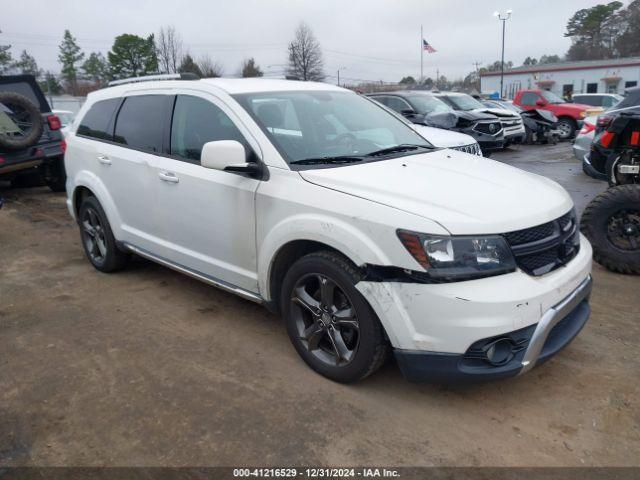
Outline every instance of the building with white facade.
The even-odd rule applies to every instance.
[[[623,93],[626,88],[640,85],[640,56],[616,59],[568,62],[540,65],[518,67],[504,71],[504,97],[511,99],[519,89],[542,89],[549,90],[563,97],[570,93]],[[500,71],[481,73],[481,90],[484,95],[500,91]]]

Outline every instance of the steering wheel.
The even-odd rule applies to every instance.
[[[334,139],[333,143],[345,147],[349,153],[353,153],[355,150],[355,143],[357,142],[357,138],[353,134],[349,133],[344,133],[339,135]]]

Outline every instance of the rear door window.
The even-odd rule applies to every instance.
[[[115,112],[121,100],[120,98],[114,98],[97,102],[91,106],[82,119],[76,133],[83,136],[104,140],[113,140],[113,125],[112,120]]]
[[[162,152],[164,120],[170,113],[170,107],[173,97],[168,95],[141,95],[127,97],[118,114],[116,122],[114,141],[135,149],[156,153]]]

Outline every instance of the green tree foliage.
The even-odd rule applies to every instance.
[[[13,67],[21,74],[29,74],[38,77],[41,73],[36,61],[34,57],[29,54],[25,49],[21,53],[19,60],[13,63]]]
[[[620,15],[623,25],[623,29],[616,41],[616,47],[619,55],[623,57],[636,56],[640,56],[640,0],[633,0]]]
[[[62,93],[63,89],[61,85],[55,75],[49,71],[47,71],[44,76],[44,81],[39,82],[41,90],[46,94],[57,95]]]
[[[612,58],[617,56],[616,42],[624,27],[621,22],[623,15],[617,14],[623,6],[622,2],[615,1],[605,4],[579,10],[568,20],[565,36],[572,38],[572,44],[567,53],[567,59],[572,60],[583,60]]]
[[[11,66],[12,62],[11,45],[0,45],[0,74],[5,73]]]
[[[146,38],[131,34],[124,34],[117,36],[111,50],[108,54],[108,60],[112,77],[119,78],[136,77],[156,73],[158,69],[158,62],[153,33]]]
[[[262,77],[263,73],[259,66],[255,62],[254,58],[250,58],[243,61],[242,65],[241,70],[242,77]]]
[[[524,66],[533,66],[537,64],[538,62],[538,60],[536,58],[527,56],[523,63]]]
[[[110,78],[110,67],[108,62],[102,53],[98,52],[92,52],[82,65],[82,69],[86,78],[99,85],[106,84]]]
[[[59,52],[58,59],[62,66],[61,73],[62,73],[62,77],[67,84],[73,94],[74,94],[77,86],[77,73],[78,73],[76,64],[84,58],[84,54],[69,30],[65,30],[63,40],[59,46]]]
[[[412,85],[416,84],[416,81],[414,77],[412,76],[405,76],[400,80],[399,84],[406,85]]]
[[[202,71],[198,65],[190,54],[186,54],[183,58],[179,68],[179,73],[191,73],[195,74],[200,77],[204,77]]]

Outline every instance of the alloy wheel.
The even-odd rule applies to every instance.
[[[333,280],[325,275],[319,274],[307,274],[298,280],[292,292],[291,301],[291,314],[293,315],[298,336],[303,345],[315,358],[330,366],[343,366],[351,363],[357,351],[360,341],[360,333],[359,324],[352,301],[341,287]]]
[[[85,209],[81,221],[83,238],[86,249],[92,261],[99,264],[103,263],[107,254],[105,231],[97,211],[90,207]]]

